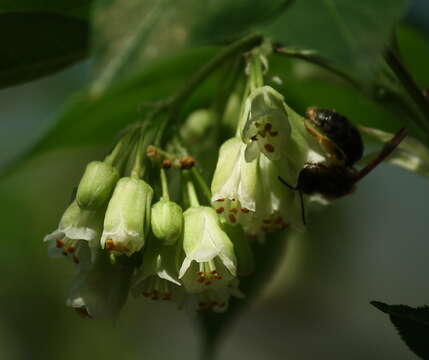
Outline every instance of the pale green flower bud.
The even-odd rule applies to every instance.
[[[74,280],[66,305],[73,308],[81,315],[92,318],[98,318],[115,317],[119,312],[123,306],[127,298],[130,287],[131,279],[134,269],[132,265],[116,264],[112,264],[108,255],[104,251],[98,250],[93,263],[86,266],[81,266]]]
[[[79,206],[84,209],[96,209],[106,205],[119,178],[119,173],[117,169],[106,163],[98,161],[93,161],[88,164],[78,187],[76,199]]]
[[[188,209],[184,212],[184,224],[183,247],[186,255],[179,272],[179,276],[188,292],[197,293],[210,289],[220,289],[228,285],[231,280],[235,278],[236,274],[236,260],[233,245],[226,233],[222,229],[217,214],[211,207],[196,206]]]
[[[145,181],[138,179],[127,177],[119,180],[108,205],[104,221],[104,228],[101,240],[101,246],[115,253],[123,253],[129,255],[141,249],[144,245],[146,232],[150,223],[150,208],[153,195],[153,190]]]
[[[196,110],[189,115],[186,120],[180,131],[181,136],[184,141],[188,143],[193,143],[197,141],[201,141],[205,137],[207,133],[214,125],[216,121],[215,117],[212,111],[207,109],[200,109]]]
[[[61,219],[57,230],[44,237],[44,241],[49,243],[48,252],[50,256],[55,257],[66,256],[72,259],[75,263],[79,263],[80,259],[80,242],[88,242],[88,245],[93,248],[99,246],[99,241],[101,233],[104,213],[102,210],[85,210],[80,208],[74,200],[69,206],[64,213]]]
[[[151,223],[153,234],[166,245],[171,245],[175,243],[181,234],[183,226],[183,213],[181,207],[173,201],[162,199],[152,206]]]

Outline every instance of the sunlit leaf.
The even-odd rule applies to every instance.
[[[429,359],[429,307],[426,306],[414,308],[404,305],[390,305],[376,301],[372,301],[371,304],[383,312],[389,315],[391,321],[398,331],[402,339],[413,352],[423,359]]]

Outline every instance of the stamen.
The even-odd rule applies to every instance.
[[[219,215],[220,214],[224,212],[224,207],[220,207],[216,209],[216,211]]]
[[[56,240],[56,247],[58,248],[62,248],[64,246],[64,242],[61,240]]]
[[[269,132],[270,136],[274,137],[278,135],[279,132],[277,131],[272,131],[274,132]]]
[[[113,250],[115,247],[114,243],[112,239],[108,239],[105,244],[106,249],[109,250]]]
[[[241,208],[241,212],[245,213],[249,213],[250,210],[246,208]]]
[[[82,306],[84,307],[78,307],[73,309],[78,313],[78,314],[84,317],[91,318],[92,320],[92,316],[89,313],[86,307]]]
[[[229,211],[229,212],[237,214],[236,213],[238,212],[237,208],[231,208]]]
[[[226,200],[224,198],[220,198],[215,201],[220,202],[222,202]]]
[[[197,275],[197,279],[196,279],[198,283],[203,284],[207,286],[212,285],[213,281],[222,279],[222,276],[219,275],[217,269],[216,271],[216,266],[214,260],[209,260],[211,261],[203,262],[199,263],[199,271],[195,274]]]
[[[266,151],[272,153],[270,152],[274,152],[274,150],[275,150],[273,145],[269,144],[265,144],[264,147]]]
[[[229,214],[229,216],[228,217],[231,222],[234,223],[236,222],[236,218],[233,214]]]
[[[267,123],[265,126],[265,130],[268,131],[270,131],[272,128],[272,124],[271,123]]]

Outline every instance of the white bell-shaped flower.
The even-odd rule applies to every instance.
[[[191,293],[199,293],[209,289],[219,289],[228,285],[230,281],[236,277],[236,258],[234,253],[233,244],[227,235],[222,229],[217,214],[212,208],[203,206],[195,206],[188,209],[184,212],[184,224],[183,247],[186,255],[179,272],[179,279],[181,279],[187,291]]]
[[[143,248],[145,240],[145,235],[149,228],[151,203],[153,195],[153,190],[145,181],[138,179],[127,177],[119,180],[108,205],[104,221],[104,227],[101,239],[101,246],[106,249],[115,253],[121,253],[130,255]]]
[[[50,256],[57,257],[66,256],[70,258],[76,263],[80,262],[81,243],[86,241],[91,248],[98,247],[101,234],[104,210],[85,210],[80,208],[74,200],[65,211],[56,230],[44,237],[44,241],[48,243],[48,252]]]

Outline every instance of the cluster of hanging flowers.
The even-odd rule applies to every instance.
[[[251,242],[256,238],[263,239],[267,232],[288,228],[303,229],[302,203],[297,192],[283,185],[279,180],[279,176],[292,185],[297,183],[299,172],[306,162],[320,161],[323,157],[318,144],[306,130],[302,118],[287,106],[282,95],[270,86],[264,86],[260,54],[250,57],[247,73],[248,82],[240,103],[234,93],[229,104],[239,110],[225,113],[235,113],[235,136],[226,141],[220,148],[210,190],[195,164],[195,159],[185,154],[180,138],[202,136],[192,128],[196,118],[212,118],[207,110],[199,110],[197,115],[193,114],[172,141],[162,149],[157,142],[159,128],[158,123],[148,121],[128,131],[104,160],[89,162],[78,186],[75,198],[64,213],[56,230],[45,237],[51,256],[68,258],[75,264],[77,272],[66,304],[87,317],[115,316],[122,307],[129,294],[155,300],[175,301],[180,307],[190,304],[200,310],[226,311],[231,297],[242,298],[246,295],[240,291],[240,278],[253,272]]]

